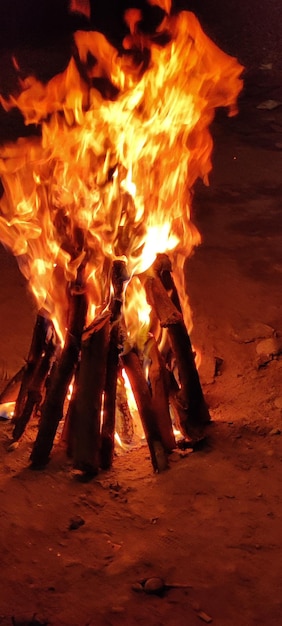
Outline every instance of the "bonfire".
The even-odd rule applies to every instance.
[[[48,462],[59,424],[63,423],[61,439],[76,469],[88,475],[95,475],[100,468],[111,467],[116,444],[127,449],[143,436],[147,441],[154,470],[164,470],[179,437],[188,444],[200,441],[210,418],[202,390],[190,337],[192,318],[185,286],[184,263],[202,238],[190,218],[194,183],[199,178],[208,184],[213,143],[210,128],[217,107],[226,107],[230,116],[237,112],[236,104],[242,85],[242,68],[237,61],[220,50],[204,33],[195,15],[187,11],[173,13],[170,0],[148,0],[148,4],[159,8],[159,20],[154,30],[144,29],[142,11],[135,8],[126,10],[123,18],[128,31],[119,50],[100,32],[92,30],[74,32],[73,53],[65,70],[44,84],[34,76],[22,77],[17,57],[13,59],[18,75],[19,92],[1,99],[2,107],[7,111],[17,107],[27,124],[41,131],[2,146],[0,152],[0,172],[3,189],[0,205],[0,240],[15,256],[37,303],[38,313],[27,361],[21,376],[21,385],[13,410],[13,442],[19,442],[31,417],[39,417],[38,433],[30,456],[33,467],[42,467]],[[73,3],[74,10],[81,4],[89,17],[89,4]]]

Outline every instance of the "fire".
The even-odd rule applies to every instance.
[[[5,193],[1,200],[0,239],[14,252],[40,306],[44,305],[49,311],[62,337],[65,333],[67,282],[75,280],[82,265],[89,296],[89,321],[109,300],[107,269],[114,258],[126,258],[130,276],[142,272],[152,264],[157,253],[169,251],[174,261],[174,270],[179,275],[185,258],[200,241],[200,236],[190,219],[191,188],[199,176],[206,181],[211,167],[212,141],[209,130],[216,106],[228,106],[232,115],[242,83],[240,77],[242,69],[237,61],[219,50],[204,34],[195,16],[187,11],[173,16],[166,14],[155,37],[144,36],[138,29],[140,12],[129,10],[125,17],[131,31],[124,41],[125,53],[119,54],[100,32],[75,32],[77,52],[84,70],[83,77],[73,57],[64,73],[54,76],[45,86],[32,76],[22,81],[20,95],[1,102],[6,109],[17,107],[23,114],[27,125],[33,123],[41,125],[41,137],[22,139],[1,148],[0,171]],[[169,2],[155,2],[169,12]]]
[[[68,332],[70,300],[77,293],[87,301],[87,325],[111,307],[113,288],[111,281],[113,263],[125,261],[127,277],[124,293],[123,313],[127,334],[124,340],[124,352],[135,345],[141,352],[147,343],[151,319],[142,278],[150,269],[158,254],[169,253],[187,327],[191,327],[191,319],[182,270],[187,257],[200,242],[200,235],[191,220],[191,200],[194,183],[199,177],[207,184],[211,167],[212,139],[209,129],[217,107],[228,107],[231,116],[236,112],[236,101],[242,86],[242,68],[235,59],[225,54],[204,34],[195,15],[186,11],[172,15],[170,0],[150,0],[163,10],[163,18],[154,34],[141,31],[142,12],[131,8],[123,16],[128,28],[121,51],[114,48],[101,32],[79,31],[74,34],[75,52],[64,71],[44,85],[33,76],[22,79],[20,64],[14,57],[14,64],[19,76],[20,93],[5,99],[0,96],[0,102],[7,111],[16,107],[23,114],[26,125],[36,124],[41,133],[2,146],[0,150],[0,174],[4,192],[0,201],[0,240],[14,253],[40,308],[45,308],[63,345]],[[71,9],[89,14],[89,2],[72,0]]]

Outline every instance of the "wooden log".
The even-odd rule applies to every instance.
[[[175,407],[178,411],[180,428],[184,436],[190,437],[193,439],[202,437],[203,433],[203,428],[210,420],[209,412],[205,402],[195,361],[195,357],[188,332],[181,313],[172,302],[166,290],[159,277],[151,272],[145,279],[144,284],[149,302],[154,308],[160,320],[161,326],[167,328],[170,342],[176,360],[179,375],[180,387],[179,391],[175,397]]]
[[[132,348],[130,351],[122,355],[121,359],[130,383],[136,402],[151,456],[151,460],[154,470],[159,472],[167,468],[167,457],[161,439],[156,416],[147,382],[145,378],[139,358],[135,351]]]
[[[95,320],[83,335],[81,350],[81,360],[79,369],[76,402],[73,425],[73,459],[74,467],[90,477],[96,475],[100,466],[100,434],[102,399],[105,382],[110,320],[110,313],[106,313]]]
[[[125,384],[121,368],[119,368],[117,384],[116,399],[116,430],[123,444],[128,445],[132,444],[134,436],[134,431],[133,418],[129,407],[126,390]]]
[[[110,304],[111,318],[111,326],[106,368],[106,376],[104,393],[103,420],[101,436],[101,468],[108,469],[112,464],[114,452],[115,418],[116,412],[116,394],[119,363],[119,355],[121,351],[121,334],[118,321],[120,315],[123,299],[124,283],[129,278],[127,274],[125,261],[114,261],[112,273],[113,297]]]
[[[153,273],[148,272],[145,278],[144,286],[146,290],[146,294],[148,302],[153,308],[156,313],[162,327],[167,327],[181,322],[183,318],[181,312],[177,310],[175,306],[169,297],[166,290],[158,276]]]
[[[66,447],[66,453],[68,457],[73,458],[73,442],[74,424],[77,418],[76,411],[76,404],[78,389],[78,383],[80,362],[78,361],[75,371],[73,381],[73,388],[71,396],[66,413],[62,432],[61,436],[61,440],[62,444]]]
[[[53,333],[46,345],[44,350],[39,359],[28,388],[27,395],[21,416],[19,416],[15,424],[13,432],[13,440],[18,441],[24,432],[27,425],[32,415],[35,408],[39,406],[42,400],[44,385],[51,365],[51,361],[56,348],[55,339],[55,330],[53,327]]]
[[[80,353],[81,335],[85,322],[87,307],[87,300],[85,291],[75,291],[70,292],[69,303],[68,328],[63,349],[50,381],[50,386],[42,409],[42,413],[37,436],[31,455],[31,461],[33,468],[39,468],[44,467],[48,462],[54,439],[58,425],[63,416],[64,403]]]
[[[182,309],[178,293],[172,275],[172,266],[170,258],[165,254],[158,254],[155,261],[153,265],[154,270],[159,277],[163,285],[168,293],[171,300],[179,312],[180,311],[182,314]]]
[[[113,462],[114,448],[115,423],[116,403],[116,393],[120,351],[119,342],[119,328],[117,321],[114,326],[111,327],[106,366],[106,373],[104,395],[103,416],[103,420],[101,436],[101,447],[100,451],[101,461],[101,468],[106,469],[110,468]]]
[[[170,413],[169,406],[169,388],[167,384],[167,375],[165,365],[160,353],[155,338],[151,337],[146,346],[146,354],[150,361],[148,376],[151,391],[153,407],[155,412],[158,428],[163,446],[167,452],[171,452],[176,446],[175,437],[174,437]]]
[[[50,321],[48,314],[44,309],[40,309],[38,312],[34,327],[29,351],[26,363],[21,382],[21,384],[16,401],[12,423],[16,423],[22,414],[27,397],[28,390],[36,367],[46,344],[46,339],[49,327]]]

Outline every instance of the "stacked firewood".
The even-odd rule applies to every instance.
[[[133,430],[130,412],[122,376],[122,369],[127,374],[139,413],[154,470],[161,471],[167,467],[169,454],[176,446],[174,428],[180,431],[183,440],[192,443],[202,438],[205,426],[209,421],[210,417],[201,386],[190,339],[184,320],[179,299],[173,278],[170,260],[166,255],[160,254],[150,269],[138,277],[145,290],[148,303],[151,307],[151,326],[143,351],[127,342],[127,332],[123,311],[124,287],[128,280],[125,262],[115,260],[112,265],[112,299],[106,310],[94,320],[90,326],[85,327],[88,303],[86,287],[81,283],[69,284],[68,299],[69,303],[67,329],[63,349],[60,344],[52,322],[44,310],[39,311],[34,329],[30,350],[15,407],[13,435],[14,443],[20,439],[31,417],[39,414],[39,425],[31,456],[31,463],[34,468],[42,468],[48,463],[59,423],[64,420],[61,438],[75,468],[88,476],[96,475],[99,470],[111,467],[113,461],[116,433],[130,440]]]

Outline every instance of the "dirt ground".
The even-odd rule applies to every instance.
[[[219,112],[214,125],[214,166],[209,188],[197,183],[194,201],[194,219],[202,234],[203,242],[186,265],[187,283],[194,319],[193,342],[202,352],[200,375],[212,418],[205,446],[196,452],[172,453],[170,460],[170,469],[158,475],[153,473],[146,447],[118,456],[111,471],[101,473],[89,483],[78,482],[61,447],[55,445],[51,461],[45,470],[36,473],[28,468],[29,456],[36,431],[36,423],[32,423],[17,449],[9,454],[7,447],[12,427],[6,420],[0,423],[1,562],[0,607],[0,625],[103,626],[196,626],[202,622],[223,626],[277,626],[282,623],[281,493],[282,465],[281,433],[282,429],[282,325],[281,310],[282,242],[281,216],[282,124],[282,95],[275,55],[260,49],[260,58],[252,67],[246,44],[240,60],[247,64],[246,85],[240,103],[240,114],[235,118],[227,120],[225,112]],[[2,387],[25,361],[35,316],[35,308],[13,258],[1,247],[0,322],[0,377]],[[167,587],[160,595],[146,593],[140,581],[156,576],[163,579]],[[269,100],[276,102],[273,109],[256,107]]]

